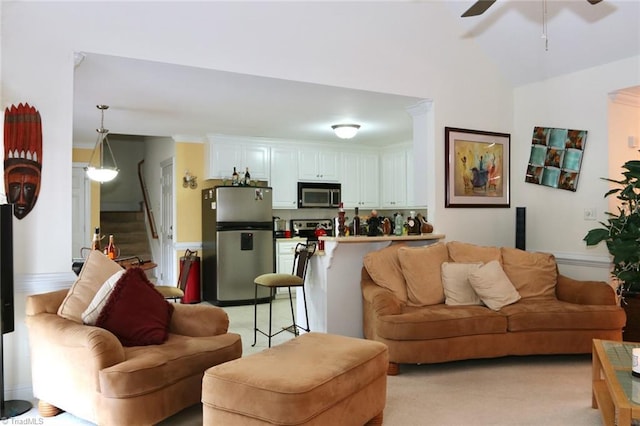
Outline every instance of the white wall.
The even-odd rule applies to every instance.
[[[582,240],[588,230],[597,226],[597,222],[584,220],[584,208],[596,208],[598,220],[604,220],[607,204],[603,196],[609,186],[600,178],[609,176],[608,154],[609,150],[609,93],[621,88],[629,87],[640,83],[640,58],[631,58],[546,81],[521,87],[514,91],[514,132],[512,136],[512,184],[513,206],[527,206],[527,248],[567,254],[571,256],[604,261],[608,260],[606,247],[587,248]],[[523,182],[530,153],[531,137],[534,126],[541,126],[589,130],[576,192],[567,191]],[[607,277],[605,269],[603,277]]]
[[[597,177],[607,172],[596,161],[606,157],[606,148],[600,146],[606,139],[606,91],[637,84],[638,73],[618,65],[519,89],[515,94],[470,39],[466,39],[449,10],[440,2],[213,3],[0,2],[2,38],[1,86],[2,106],[27,101],[39,109],[43,123],[43,164],[41,196],[34,210],[15,226],[15,254],[19,288],[15,297],[58,287],[70,278],[71,240],[71,165],[74,50],[151,60],[433,99],[432,148],[418,147],[417,153],[435,152],[418,171],[421,180],[429,183],[435,203],[428,214],[438,231],[446,233],[448,238],[484,244],[505,245],[513,244],[514,209],[444,209],[444,126],[512,133],[512,206],[526,205],[529,210],[529,244],[532,248],[584,252],[579,240],[588,227],[575,219],[584,206],[592,206],[604,189],[596,183]],[[531,129],[534,124],[590,129],[583,179],[576,194],[523,184]],[[25,334],[23,328],[11,336],[4,370],[16,372],[5,387],[19,391],[31,386]],[[458,39],[456,45],[443,45],[443,40]],[[56,241],[57,250],[50,250],[49,241]],[[45,278],[52,284],[46,289]]]

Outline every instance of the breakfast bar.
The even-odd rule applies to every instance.
[[[435,243],[446,236],[440,234],[421,234],[423,235],[379,236],[318,237],[324,244],[324,254],[312,257],[305,284],[310,330],[321,332],[363,338],[362,313],[362,295],[360,285],[360,276],[364,257],[367,253],[381,249],[391,244],[403,242],[411,246],[422,246]],[[298,288],[296,299],[297,313],[300,323],[304,324],[304,308],[302,291]]]

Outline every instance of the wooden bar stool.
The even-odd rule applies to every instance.
[[[294,262],[291,274],[281,273],[271,273],[263,274],[255,278],[254,282],[255,286],[254,301],[254,341],[252,346],[255,346],[258,332],[262,334],[268,338],[268,346],[271,347],[271,338],[284,331],[291,330],[297,337],[299,333],[298,328],[308,332],[310,331],[305,289],[304,284],[309,261],[316,249],[316,243],[306,243],[308,244],[298,243],[294,251]],[[272,303],[278,288],[288,288],[291,311],[293,324],[272,334]],[[257,302],[258,286],[268,287],[270,289],[269,306],[269,329],[267,333],[259,329],[257,325]],[[303,296],[306,321],[306,328],[296,324],[291,287],[301,287]]]

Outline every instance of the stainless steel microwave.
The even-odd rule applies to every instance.
[[[337,183],[322,183],[298,182],[298,208],[338,208],[341,201],[341,184]]]

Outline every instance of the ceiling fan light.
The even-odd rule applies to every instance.
[[[342,139],[350,139],[354,137],[357,133],[361,125],[355,124],[338,124],[331,126],[337,136]]]

